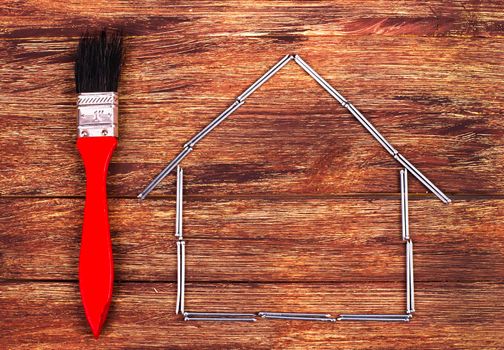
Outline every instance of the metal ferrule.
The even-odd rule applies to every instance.
[[[347,102],[345,98],[337,91],[324,79],[310,66],[298,55],[295,55],[294,58],[295,62],[304,70],[315,80],[332,96],[341,104],[343,105]]]
[[[82,93],[78,95],[77,101],[78,133],[78,137],[89,137],[118,136],[118,96],[116,92],[95,92],[91,93]]]
[[[248,88],[236,99],[239,101],[243,101],[254,92],[274,75],[284,66],[294,57],[289,54],[285,56],[276,64]]]
[[[400,171],[401,195],[401,208],[402,230],[402,239],[407,241],[410,237],[409,232],[409,224],[408,201],[408,171],[405,169]]]
[[[229,116],[245,102],[243,101],[236,101],[224,111],[202,130],[184,145],[184,147],[193,147],[216,127]]]
[[[433,193],[442,201],[447,204],[452,202],[450,198],[449,198],[437,187],[422,173],[415,167],[403,156],[399,152],[393,157],[402,165],[426,187]]]

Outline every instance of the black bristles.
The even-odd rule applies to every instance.
[[[76,89],[77,93],[90,92],[117,92],[119,78],[123,57],[123,42],[121,32],[102,30],[101,32],[94,34],[87,33],[82,36],[79,43],[76,56],[75,71]]]

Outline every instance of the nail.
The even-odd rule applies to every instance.
[[[401,207],[402,229],[402,239],[407,240],[410,238],[409,233],[409,224],[408,201],[408,171],[405,169],[400,171],[401,191]]]
[[[192,151],[192,147],[186,147],[157,175],[137,197],[138,198],[143,200],[176,166]]]
[[[407,322],[411,321],[409,315],[405,315],[401,317],[371,317],[374,315],[362,315],[362,317],[348,317],[352,315],[340,315],[337,320],[342,321],[375,321],[396,322]]]
[[[295,62],[304,70],[320,85],[334,98],[342,105],[347,102],[345,98],[337,91],[310,66],[298,55],[295,55],[294,58]]]
[[[351,104],[326,81],[309,65],[297,55],[295,55],[294,60],[331,95],[339,102],[348,109],[353,116],[357,119],[386,150],[398,161],[405,167],[432,192],[445,203],[450,203],[451,201],[447,196],[401,155],[397,151],[357,109]]]
[[[211,317],[247,317],[254,318],[256,315],[253,313],[245,313],[225,312],[185,312],[184,315],[186,317],[196,317],[200,316]]]
[[[407,240],[409,241],[406,241],[406,292],[407,308],[406,313],[410,313],[412,309],[411,298],[411,271],[410,266],[411,262],[410,257],[410,250],[411,240]]]
[[[177,241],[176,246],[177,244],[177,291],[176,310],[176,314],[179,314],[180,310],[181,287],[181,241]]]
[[[183,238],[183,226],[182,228],[183,218],[182,214],[183,208],[183,169],[179,166],[177,166],[177,176],[176,199],[176,230],[175,235],[181,239]]]
[[[259,311],[258,316],[264,317],[271,316],[276,316],[297,317],[305,317],[324,318],[331,318],[330,314],[310,313],[291,313],[271,312],[260,312]]]
[[[282,316],[266,315],[261,317],[268,319],[294,320],[305,321],[312,321],[331,322],[335,322],[336,320],[335,318],[319,317],[311,317],[291,316]]]
[[[222,317],[224,318],[212,317],[186,317],[185,316],[184,321],[208,321],[229,322],[254,322],[257,320],[254,318],[230,318]]]
[[[343,314],[338,317],[351,318],[396,318],[400,319],[407,318],[411,318],[411,315],[395,314]]]
[[[409,252],[409,256],[410,280],[409,278],[410,284],[410,308],[409,313],[411,313],[415,312],[414,288],[414,278],[413,257],[413,243],[410,239]]]
[[[181,248],[181,288],[180,309],[183,314],[184,313],[185,305],[185,241],[181,240],[179,240]]]
[[[450,198],[449,198],[437,187],[422,173],[408,161],[405,157],[398,153],[394,157],[397,161],[407,169],[416,178],[426,187],[442,201],[447,204],[452,202]]]
[[[292,55],[288,54],[279,61],[249,87],[236,99],[239,101],[243,101],[254,92],[274,75],[293,58]]]
[[[243,93],[243,94],[238,97],[237,100],[202,130],[198,133],[184,145],[184,150],[182,151],[164,168],[138,196],[142,200],[173,170],[187,155],[197,143],[212,131],[216,127],[237,109],[244,103],[244,99],[247,97],[265,82],[293,58],[291,55],[287,55],[281,60]]]
[[[235,101],[230,106],[203,129],[199,132],[183,146],[185,147],[193,147],[201,140],[206,136],[216,127],[226,119],[245,102],[243,101]]]
[[[350,112],[381,145],[392,155],[394,155],[398,153],[394,148],[362,114],[350,103],[335,89],[324,79],[310,66],[303,60],[297,54],[295,57],[295,61],[313,78],[332,96]]]
[[[393,156],[398,153],[395,149],[378,131],[360,111],[354,106],[350,103],[347,103],[345,106],[348,110],[364,127],[382,146],[387,152]]]

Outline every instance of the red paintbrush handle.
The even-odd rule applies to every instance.
[[[79,281],[81,296],[87,319],[94,335],[97,338],[106,319],[111,301],[113,284],[113,261],[109,228],[106,186],[106,180],[109,163],[113,152],[117,144],[117,139],[113,137],[84,137],[77,140],[77,146],[84,163],[86,174],[86,195],[79,265]]]

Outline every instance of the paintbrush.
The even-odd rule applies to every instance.
[[[118,128],[118,102],[117,89],[123,57],[122,37],[120,33],[104,30],[96,34],[86,33],[81,37],[76,54],[75,70],[78,116],[78,132],[77,147],[83,160],[86,174],[86,195],[79,263],[79,282],[81,297],[87,319],[95,337],[98,337],[106,319],[111,301],[113,284],[113,262],[108,217],[106,182],[109,163],[117,144]]]

